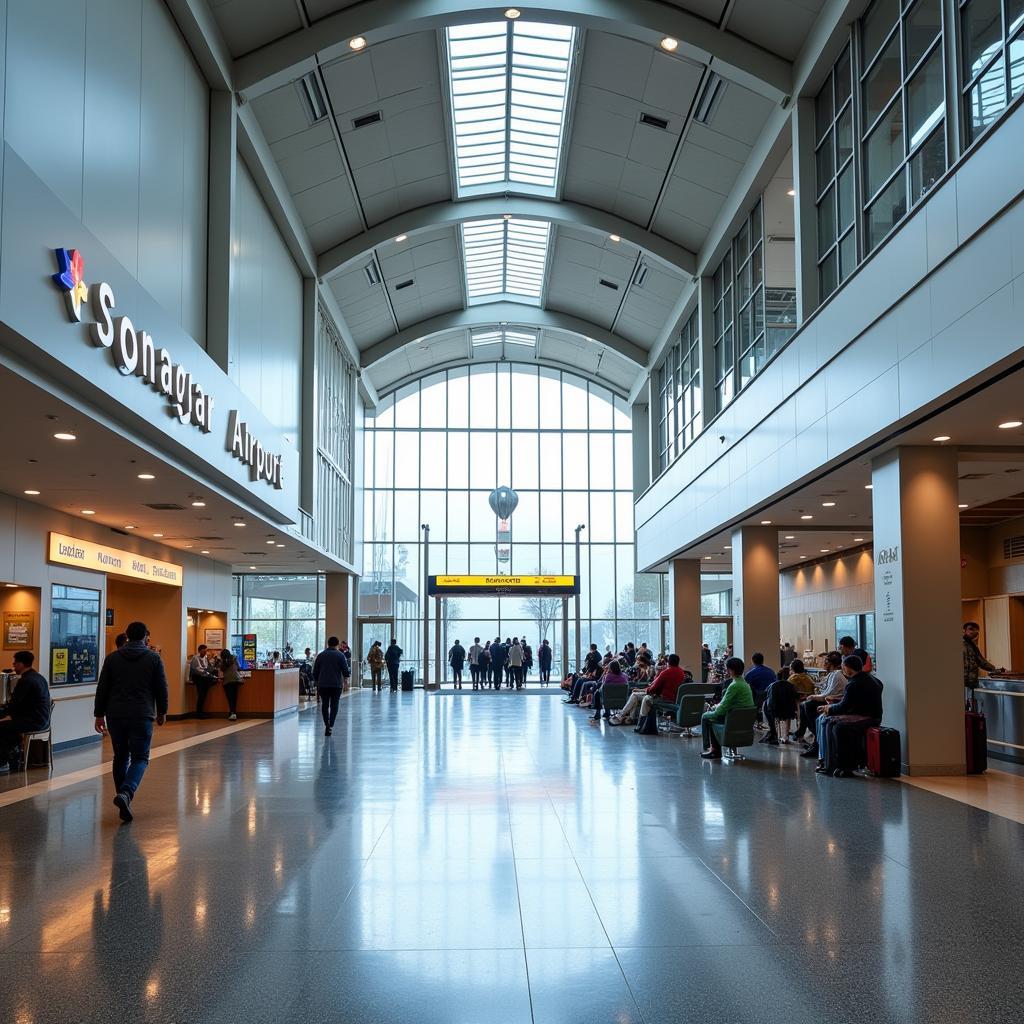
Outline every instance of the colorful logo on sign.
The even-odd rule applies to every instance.
[[[55,251],[59,272],[53,275],[53,280],[64,292],[69,314],[74,321],[81,322],[82,316],[81,312],[82,304],[88,300],[88,287],[83,280],[84,270],[84,261],[80,252],[76,249],[57,248]]]

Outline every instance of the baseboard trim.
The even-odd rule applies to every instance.
[[[54,744],[53,749],[55,753],[94,743],[101,742],[103,737],[99,734],[95,733],[94,734],[85,736],[70,740],[58,742]]]
[[[911,766],[904,763],[900,766],[904,775],[917,777],[922,776],[961,776],[966,775],[966,764],[940,764],[930,765],[924,764]]]

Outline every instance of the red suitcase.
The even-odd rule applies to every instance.
[[[971,774],[977,774],[985,772],[987,768],[987,735],[986,722],[984,714],[976,711],[966,711],[965,716],[966,746],[966,773]]]
[[[866,750],[868,771],[879,777],[895,777],[901,775],[900,734],[898,730],[882,727],[872,727],[866,730]]]

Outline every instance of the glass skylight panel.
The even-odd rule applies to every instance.
[[[459,193],[483,186],[520,184],[553,193],[557,176],[566,111],[570,66],[575,37],[574,27],[517,21],[452,27],[447,32],[457,175]]]
[[[473,348],[500,343],[535,348],[537,343],[537,332],[522,328],[500,328],[496,327],[475,329],[471,333],[471,340]]]
[[[470,304],[506,295],[539,304],[544,282],[550,225],[546,220],[496,219],[466,222],[462,226],[463,249],[465,261],[467,293]]]

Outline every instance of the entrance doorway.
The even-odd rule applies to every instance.
[[[715,652],[723,652],[732,643],[733,623],[731,617],[702,617],[702,643],[707,643],[714,656]]]
[[[353,683],[362,686],[371,684],[370,670],[366,658],[367,653],[374,642],[379,641],[386,652],[395,633],[393,620],[384,618],[359,618],[357,622],[357,630],[354,662],[358,665],[358,671],[353,672]],[[385,669],[385,682],[387,681]]]

